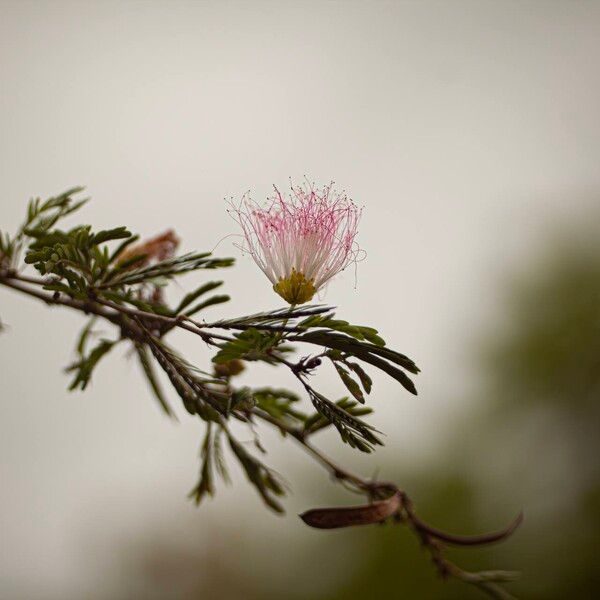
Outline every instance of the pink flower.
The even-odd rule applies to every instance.
[[[355,241],[361,210],[343,193],[336,192],[330,183],[321,190],[306,184],[298,187],[292,186],[290,195],[286,198],[275,188],[276,194],[265,209],[245,196],[239,207],[233,209],[243,231],[246,243],[242,250],[249,252],[257,264],[273,284],[274,290],[291,305],[308,302],[327,282],[351,263],[355,263],[360,251]]]

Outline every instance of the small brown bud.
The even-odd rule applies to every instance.
[[[242,361],[237,359],[233,359],[222,363],[214,364],[214,371],[217,376],[222,377],[232,377],[237,375],[244,371],[245,367]]]

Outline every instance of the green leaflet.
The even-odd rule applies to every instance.
[[[174,312],[177,314],[182,312],[185,308],[191,304],[202,295],[219,287],[224,283],[221,281],[214,282],[209,282],[204,284],[200,286],[195,290],[185,295],[177,307]]]
[[[253,389],[253,395],[258,407],[276,419],[281,420],[289,420],[303,424],[306,419],[306,415],[294,407],[300,400],[298,395],[285,389],[265,388]]]
[[[322,328],[328,330],[337,331],[362,341],[366,340],[378,346],[385,346],[385,341],[378,335],[378,331],[371,327],[352,325],[347,321],[333,318],[333,313],[311,316],[304,320],[298,323],[298,327],[302,329],[307,329]]]
[[[251,328],[235,335],[235,339],[220,345],[220,351],[212,358],[213,362],[220,364],[234,359],[238,359],[250,361],[263,361],[273,364],[277,361],[266,352],[277,346],[278,342],[277,336]],[[281,346],[277,350],[282,351]]]
[[[128,269],[118,268],[108,274],[101,285],[101,289],[151,282],[157,279],[169,279],[182,274],[200,269],[211,269],[227,267],[233,265],[234,259],[230,258],[212,258],[210,253],[191,253],[157,262],[151,265]]]
[[[163,412],[170,417],[175,418],[175,415],[170,407],[163,390],[153,367],[151,357],[146,347],[140,343],[135,343],[135,347],[139,361],[151,389]]]
[[[348,390],[356,400],[362,404],[365,402],[364,396],[358,384],[352,378],[349,374],[339,362],[334,362],[334,366],[342,381]]]
[[[267,506],[278,513],[283,513],[284,509],[276,497],[285,495],[285,490],[279,478],[267,467],[260,461],[248,452],[243,445],[227,432],[228,439],[231,450],[238,460],[244,471],[249,481],[255,488]]]
[[[393,365],[398,365],[414,373],[420,372],[413,361],[404,355],[384,347],[365,342],[361,342],[344,335],[327,331],[311,331],[291,338],[295,341],[302,341],[322,346],[339,351],[350,357],[357,358],[378,368],[397,380],[408,391],[416,395],[417,391],[411,379],[401,369]]]
[[[75,371],[75,377],[68,389],[73,390],[79,387],[83,391],[90,382],[93,371],[101,359],[110,351],[117,341],[101,340],[99,344],[86,356],[82,356],[80,360],[66,369],[67,372]]]
[[[376,445],[383,445],[381,441],[374,433],[376,430],[372,427],[347,410],[343,404],[333,402],[314,390],[309,388],[309,394],[313,405],[319,414],[334,426],[335,426],[344,442],[357,449],[363,452],[370,453]]]
[[[357,402],[345,397],[335,403],[353,417],[359,417],[367,415],[373,412],[372,408],[361,405]],[[333,423],[320,413],[317,412],[305,419],[304,430],[309,433],[314,433],[329,426]]]
[[[345,364],[351,368],[358,376],[364,389],[367,394],[370,394],[372,387],[372,381],[370,377],[364,370],[361,366],[356,363],[345,361]]]
[[[198,483],[190,493],[189,497],[193,498],[198,506],[206,495],[213,496],[215,492],[214,481],[214,463],[215,461],[214,438],[212,434],[212,422],[207,422],[206,431],[200,452],[201,464],[200,477]]]

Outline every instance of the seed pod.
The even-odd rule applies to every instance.
[[[312,509],[300,515],[300,518],[308,525],[315,528],[326,529],[340,528],[359,525],[365,525],[379,523],[390,517],[396,513],[400,507],[401,501],[400,493],[396,493],[384,500],[376,501],[370,504],[352,507]]]

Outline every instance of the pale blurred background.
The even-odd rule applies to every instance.
[[[305,175],[320,183],[333,179],[365,208],[359,240],[368,255],[358,268],[357,286],[350,270],[329,287],[324,301],[339,306],[340,317],[379,328],[391,346],[412,356],[422,368],[416,400],[383,376],[375,378],[373,423],[387,434],[385,448],[366,458],[326,434],[319,441],[338,460],[360,472],[394,479],[412,494],[424,517],[453,532],[499,528],[523,507],[527,516],[522,532],[498,550],[456,554],[461,565],[523,570],[523,579],[511,588],[516,594],[534,598],[595,598],[600,590],[593,549],[600,530],[600,487],[597,467],[600,334],[600,2],[552,1],[358,2],[0,2],[0,229],[12,230],[20,223],[28,197],[53,195],[75,184],[85,184],[93,200],[76,219],[98,227],[124,225],[149,236],[172,226],[184,240],[184,250],[209,250],[237,228],[225,211],[224,198],[237,198],[250,188],[256,200]],[[118,352],[99,366],[92,386],[84,393],[68,393],[63,367],[70,362],[81,317],[0,289],[0,317],[9,327],[0,337],[0,595],[1,599],[276,598],[477,598],[472,590],[439,582],[416,541],[404,528],[366,528],[328,534],[307,529],[295,514],[319,504],[353,502],[301,450],[266,433],[267,462],[285,475],[292,489],[285,518],[271,515],[237,472],[233,487],[221,486],[217,498],[197,508],[185,498],[197,475],[202,426],[180,410],[180,424],[164,419],[133,362]],[[266,279],[247,257],[223,275],[233,300],[210,313],[233,316],[281,306]],[[253,384],[287,384],[288,374],[264,367],[244,375]],[[199,365],[210,355],[194,336],[179,335],[176,343]],[[216,248],[217,255],[239,255],[229,237]],[[321,378],[322,389],[333,394],[342,392],[333,376]],[[198,282],[194,277],[181,280],[182,291]]]

